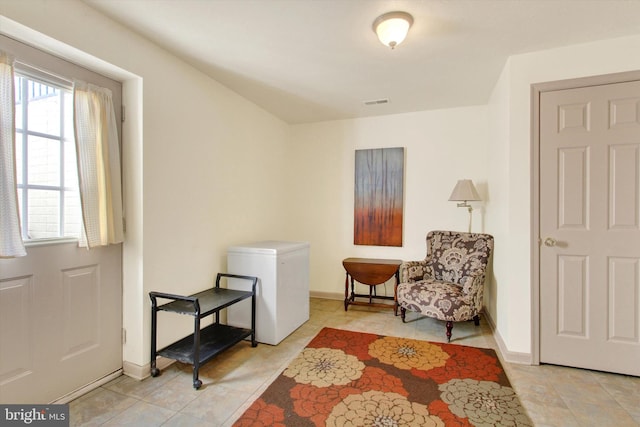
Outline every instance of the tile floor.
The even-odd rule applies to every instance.
[[[71,426],[230,426],[315,335],[324,326],[435,341],[444,341],[444,325],[432,319],[409,316],[406,325],[389,310],[353,306],[345,313],[342,302],[312,298],[310,320],[275,347],[261,343],[254,349],[247,343],[240,343],[201,367],[200,378],[204,384],[198,392],[192,388],[191,366],[177,363],[164,370],[160,376],[138,381],[123,375],[70,403]],[[640,378],[546,365],[530,366],[503,363],[508,376],[536,426],[640,426]],[[452,343],[482,347],[497,348],[487,321],[482,320],[479,328],[468,322],[455,325]]]

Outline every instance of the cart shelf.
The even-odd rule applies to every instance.
[[[218,273],[215,287],[189,296],[185,296],[158,292],[150,292],[152,307],[152,313],[151,325],[152,329],[151,346],[151,375],[155,378],[160,372],[156,365],[156,359],[158,355],[193,365],[193,387],[199,389],[202,383],[199,379],[199,369],[200,365],[212,359],[221,352],[250,336],[252,347],[257,347],[255,336],[255,302],[257,277]],[[162,311],[186,315],[194,317],[194,332],[157,352],[157,311]],[[251,298],[251,328],[248,329],[219,324],[219,311],[247,298]],[[222,277],[248,280],[252,281],[252,291],[233,290],[220,287],[220,281]],[[212,314],[216,317],[213,324],[201,329],[200,324],[201,319]],[[156,304],[158,299],[166,299],[171,301],[161,305]]]
[[[220,324],[213,324],[200,330],[199,363],[203,364],[210,360],[221,352],[232,346],[236,343],[250,336],[252,331],[248,329],[244,329]],[[192,334],[178,341],[157,352],[157,354],[167,358],[177,360],[184,363],[190,364],[194,364],[194,356],[193,352],[194,338]]]

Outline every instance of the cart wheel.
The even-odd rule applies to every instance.
[[[156,377],[160,374],[160,370],[157,368],[152,368],[150,372],[152,377]]]
[[[200,388],[202,384],[202,381],[198,379],[193,381],[193,386],[196,390]]]

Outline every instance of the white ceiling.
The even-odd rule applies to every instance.
[[[170,51],[238,93],[291,124],[485,104],[509,55],[640,33],[640,0],[83,0],[88,4]],[[414,23],[405,41],[393,51],[378,42],[371,24],[377,16],[396,9],[413,14]],[[389,98],[389,104],[365,106],[362,101]]]

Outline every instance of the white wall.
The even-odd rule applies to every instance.
[[[146,40],[99,14],[80,1],[25,1],[0,0],[0,32],[39,45],[56,54],[124,81],[124,103],[127,108],[127,120],[123,127],[125,192],[127,227],[124,260],[124,326],[127,330],[127,342],[124,348],[124,361],[134,366],[142,366],[149,362],[149,290],[189,293],[210,286],[217,272],[226,270],[226,249],[229,245],[279,237],[284,230],[283,206],[286,200],[286,158],[288,126],[284,123]],[[160,346],[192,329],[191,319],[184,318],[160,325]]]
[[[491,219],[496,235],[505,237],[507,245],[504,253],[499,254],[497,249],[495,259],[497,282],[495,291],[497,301],[496,314],[498,330],[509,352],[531,354],[532,327],[531,320],[531,261],[532,240],[530,235],[532,218],[531,187],[532,158],[531,153],[531,84],[635,70],[640,70],[640,35],[584,44],[514,56],[510,58],[494,90],[490,104],[491,134],[496,139],[489,145],[491,159],[507,159],[507,169],[491,170],[490,183],[506,179],[506,184],[491,184],[491,188],[501,188],[500,204],[489,212],[499,214]]]
[[[477,106],[339,121],[297,125],[292,127],[290,149],[290,189],[295,200],[291,205],[291,212],[295,214],[290,227],[311,243],[311,291],[318,295],[337,296],[344,295],[344,271],[341,260],[348,257],[372,257],[410,260],[423,259],[426,251],[425,238],[428,230],[441,229],[467,230],[468,214],[466,209],[457,208],[455,202],[447,201],[458,179],[467,178],[474,180],[483,199],[490,193],[487,182],[488,110],[486,106]],[[360,148],[405,147],[405,191],[403,247],[357,246],[353,244],[354,172],[355,150]],[[473,231],[486,231],[482,203],[475,203]]]
[[[532,83],[640,69],[640,35],[515,56],[508,60],[487,106],[468,107],[362,119],[289,126],[152,44],[94,11],[81,1],[0,0],[0,32],[34,42],[46,49],[124,81],[124,98],[128,118],[123,130],[125,144],[124,167],[128,231],[124,262],[124,323],[128,337],[123,360],[139,366],[148,362],[149,333],[148,290],[191,292],[210,284],[214,272],[225,270],[226,246],[253,240],[280,238],[311,242],[311,291],[339,296],[344,290],[343,258],[351,256],[417,259],[424,257],[426,232],[435,228],[466,229],[467,213],[447,200],[457,179],[469,178],[475,181],[484,201],[474,212],[474,231],[487,231],[496,237],[493,280],[487,290],[487,307],[509,352],[531,354],[531,194],[530,87]],[[354,149],[398,146],[406,147],[404,242],[403,248],[353,246],[353,205]],[[161,341],[167,341],[191,328],[189,321],[174,327],[162,326]]]
[[[508,126],[510,113],[509,106],[509,94],[510,68],[506,65],[495,86],[489,106],[489,142],[487,151],[488,175],[488,186],[490,190],[486,200],[487,225],[495,239],[492,277],[487,283],[485,291],[485,306],[498,331],[503,334],[508,330],[509,324],[506,320],[504,314],[507,310],[506,303],[509,296],[509,285],[506,279],[509,271],[508,265],[510,249],[510,236],[508,232],[508,215],[509,173],[510,169],[509,160],[509,141]]]

